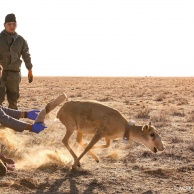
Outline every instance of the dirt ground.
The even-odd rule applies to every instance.
[[[20,91],[19,110],[42,109],[50,101],[54,99],[59,95],[65,92],[70,99],[75,100],[84,99],[97,100],[118,110],[122,113],[127,120],[132,119],[136,121],[136,124],[143,125],[151,121],[161,135],[165,148],[164,152],[151,153],[145,146],[140,143],[131,141],[127,144],[124,144],[121,139],[112,141],[110,147],[105,149],[98,149],[94,151],[100,157],[100,162],[96,163],[90,155],[85,155],[80,162],[82,166],[80,170],[71,170],[71,166],[73,161],[71,156],[64,146],[62,140],[65,134],[65,128],[59,121],[55,120],[56,112],[62,105],[58,106],[50,113],[45,122],[48,128],[38,134],[27,132],[20,133],[4,127],[0,127],[0,152],[14,158],[16,162],[16,171],[9,171],[5,177],[0,177],[0,194],[7,194],[86,194],[99,193],[108,194],[119,193],[126,194],[130,193],[141,194],[161,194],[194,193],[194,78],[190,78],[130,77],[126,78],[106,77],[35,77],[33,82],[29,84],[26,77],[22,77]],[[83,151],[75,140],[74,134],[69,143],[78,155]],[[88,135],[84,139],[86,143],[92,138]],[[26,122],[32,123],[32,121],[26,119]],[[103,140],[98,143],[103,143]]]

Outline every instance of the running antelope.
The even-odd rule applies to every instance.
[[[100,162],[99,161],[98,157],[90,150],[96,148],[105,148],[109,147],[111,139],[122,138],[126,140],[130,139],[142,143],[153,152],[156,153],[158,150],[163,152],[164,148],[161,138],[154,127],[150,122],[144,125],[134,125],[134,123],[128,121],[123,117],[119,111],[108,106],[102,104],[96,101],[69,101],[64,93],[58,97],[54,100],[46,105],[46,106],[40,113],[35,121],[36,122],[44,122],[45,116],[53,109],[58,105],[65,100],[67,100],[64,104],[59,110],[57,114],[57,118],[63,123],[66,128],[66,133],[62,141],[74,159],[74,163],[72,168],[77,168],[80,164],[80,160],[87,152],[94,158],[96,162]],[[77,141],[84,149],[80,156],[78,157],[69,145],[69,139],[75,130],[77,131]],[[94,134],[91,140],[88,144],[84,144],[82,140],[83,134]],[[107,144],[103,145],[95,145],[101,138],[105,138]]]

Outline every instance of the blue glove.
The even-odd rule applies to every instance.
[[[38,114],[40,111],[41,110],[32,110],[28,112],[27,113],[26,118],[28,118],[32,120],[35,120],[37,118]]]
[[[46,128],[47,128],[43,122],[39,122],[41,123],[36,123],[32,125],[32,130],[30,131],[37,133],[37,134]]]

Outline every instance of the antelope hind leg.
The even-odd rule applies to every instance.
[[[76,139],[80,146],[85,149],[86,148],[88,144],[84,144],[82,140],[83,140],[83,134],[79,132],[77,134],[77,139]],[[88,154],[90,154],[96,162],[99,162],[99,158],[90,150],[89,149]]]
[[[108,148],[110,145],[110,139],[105,137],[106,144],[104,145],[100,145],[94,146],[90,149],[103,148]]]
[[[91,141],[89,143],[86,147],[84,151],[82,153],[77,159],[74,163],[72,167],[73,169],[77,169],[76,168],[80,162],[80,160],[93,146],[101,139],[101,135],[97,134],[95,134]]]

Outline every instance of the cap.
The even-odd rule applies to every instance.
[[[16,18],[14,14],[8,14],[5,18],[5,23],[11,22],[15,22],[16,24]]]

